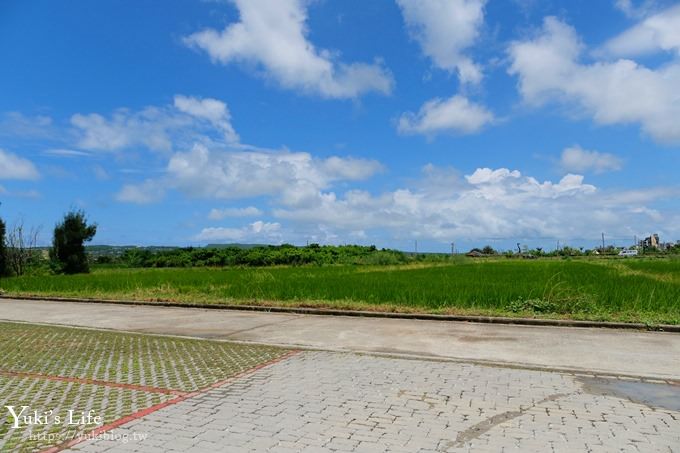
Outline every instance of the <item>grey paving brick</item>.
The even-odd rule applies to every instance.
[[[437,452],[616,451],[680,451],[680,412],[651,407],[618,397],[586,393],[578,378],[567,374],[481,366],[468,364],[382,358],[365,355],[319,352],[305,352],[175,405],[167,407],[112,432],[148,432],[149,438],[124,446],[108,441],[89,441],[75,447],[82,451],[128,451],[132,444],[139,452],[168,447],[178,451],[357,452]]]

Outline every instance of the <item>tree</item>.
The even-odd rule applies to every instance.
[[[490,245],[486,245],[481,251],[483,253],[487,255],[495,255],[496,253],[496,252]]]
[[[8,274],[7,260],[7,256],[6,239],[5,240],[6,232],[6,225],[4,221],[0,218],[0,277],[5,276]]]
[[[7,234],[6,241],[6,264],[8,273],[10,272],[17,276],[23,275],[29,267],[37,261],[38,257],[38,252],[36,248],[39,232],[39,228],[32,228],[28,231],[25,230],[23,219],[19,219],[14,224]]]
[[[96,224],[88,225],[85,213],[81,210],[72,210],[65,215],[63,221],[55,226],[52,249],[50,251],[50,256],[55,270],[66,274],[85,273],[89,272],[89,266],[85,250],[84,243],[92,240],[96,233],[97,228]]]

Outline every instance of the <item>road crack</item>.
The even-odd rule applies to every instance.
[[[495,415],[484,420],[459,433],[455,441],[448,444],[443,451],[446,451],[450,448],[456,448],[464,446],[468,442],[481,436],[496,426],[505,422],[521,416],[528,411],[539,405],[559,399],[574,394],[574,392],[570,393],[559,393],[551,395],[537,402],[525,407],[520,406],[519,410],[513,411],[508,411]]]

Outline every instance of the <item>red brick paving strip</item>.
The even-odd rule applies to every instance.
[[[179,395],[170,401],[163,402],[141,410],[129,415],[97,428],[87,433],[83,433],[75,438],[60,445],[43,450],[41,453],[55,453],[74,446],[82,442],[96,437],[105,432],[109,431],[127,423],[141,418],[166,407],[179,403],[189,398],[193,397],[229,383],[242,377],[253,373],[263,368],[277,363],[287,359],[292,356],[298,354],[300,350],[293,350],[281,356],[253,367],[221,381],[216,382],[196,391],[191,392],[171,391]],[[152,387],[137,386],[129,384],[110,383],[106,381],[96,381],[74,378],[64,378],[56,380],[64,380],[72,382],[92,383],[96,382],[100,385],[106,385],[150,392],[158,392],[158,390],[162,390],[167,393],[168,389],[159,389]],[[22,373],[22,375],[33,375],[36,377],[50,378],[49,377],[31,373]]]

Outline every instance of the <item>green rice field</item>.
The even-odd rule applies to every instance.
[[[0,283],[6,294],[97,298],[211,304],[248,304],[337,308],[408,312],[520,316],[676,324],[680,324],[680,259],[654,259],[494,260],[467,259],[445,264],[421,263],[397,266],[366,266],[136,269],[99,269],[90,274],[69,276],[60,275],[32,276],[4,279]]]

